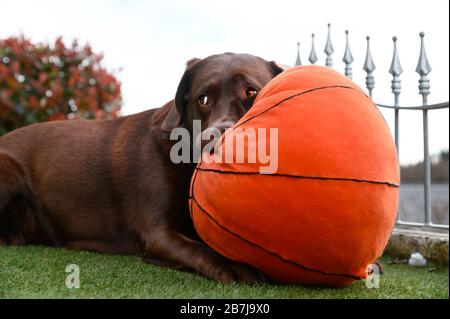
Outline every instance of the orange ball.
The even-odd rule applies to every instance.
[[[367,268],[379,258],[387,243],[394,225],[399,196],[399,170],[396,149],[389,129],[380,112],[364,91],[349,79],[328,68],[316,66],[301,66],[285,71],[270,82],[259,94],[252,108],[232,129],[227,131],[218,142],[216,155],[204,154],[203,160],[198,165],[191,181],[190,201],[191,215],[198,233],[207,244],[221,254],[233,260],[250,264],[263,272],[273,280],[286,283],[321,284],[342,286],[367,277]],[[278,144],[276,170],[273,174],[262,173],[260,168],[268,165],[263,160],[249,161],[249,154],[265,139],[267,147],[274,137],[269,134],[269,128],[276,128]],[[246,141],[244,161],[230,163],[217,161],[218,154],[226,154],[227,149],[238,146],[225,142],[243,136],[248,128],[255,130],[265,128],[266,134],[258,134],[258,145]]]

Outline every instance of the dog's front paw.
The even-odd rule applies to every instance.
[[[213,271],[210,277],[213,279],[223,283],[242,282],[247,283],[251,283],[266,282],[267,280],[264,274],[255,268],[248,265],[232,261],[228,261]]]
[[[201,257],[195,261],[199,262],[194,269],[201,274],[211,279],[224,283],[240,282],[249,283],[265,282],[268,280],[263,273],[255,268],[247,264],[237,262],[229,259],[221,255],[209,247],[203,244],[201,244],[198,248],[196,256]]]

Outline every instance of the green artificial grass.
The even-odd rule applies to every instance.
[[[29,246],[25,247],[0,247],[0,298],[449,298],[449,279],[448,266],[436,266],[436,271],[428,271],[431,266],[423,267],[413,267],[403,264],[390,264],[390,258],[386,255],[381,260],[385,267],[385,273],[380,280],[380,288],[367,289],[364,281],[355,282],[351,286],[342,288],[316,287],[309,287],[294,285],[256,284],[221,284],[192,273],[183,272],[145,264],[136,257],[112,256],[93,253],[43,247]],[[66,267],[70,264],[77,264],[80,269],[80,289],[66,289]]]

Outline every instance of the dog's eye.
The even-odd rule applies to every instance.
[[[246,94],[247,98],[255,98],[257,96],[258,92],[258,90],[254,88],[250,87],[248,89],[247,87]]]
[[[199,104],[203,106],[207,105],[209,101],[208,100],[208,96],[204,95],[201,95],[198,100]]]

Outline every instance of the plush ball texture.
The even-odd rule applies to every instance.
[[[370,98],[351,80],[328,68],[316,66],[300,66],[283,72],[262,89],[253,106],[241,120],[218,141],[218,149],[224,148],[226,138],[239,136],[248,128],[267,128],[265,137],[269,146],[269,128],[278,128],[278,168],[274,174],[261,174],[259,168],[268,165],[257,159],[256,163],[242,163],[216,163],[206,154],[197,167],[191,182],[190,200],[191,216],[200,237],[217,252],[233,260],[253,265],[273,280],[286,283],[319,284],[343,286],[368,276],[368,266],[375,262],[384,250],[394,225],[399,196],[399,171],[396,149],[389,129],[381,114]]]

